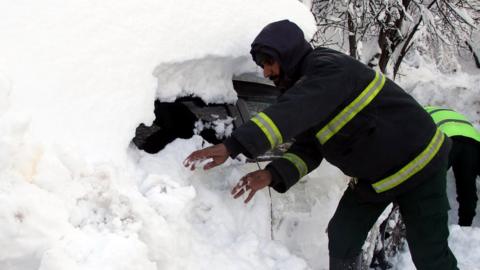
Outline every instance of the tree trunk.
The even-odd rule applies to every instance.
[[[468,41],[465,41],[465,42],[469,49],[472,53],[472,55],[474,59],[476,66],[476,67],[480,69],[480,56],[476,53],[471,45]]]
[[[348,32],[349,38],[348,36],[349,44],[350,56],[356,59],[357,59],[357,50],[356,33],[356,29],[355,24],[353,20],[352,14],[347,10],[348,25],[348,29],[349,33]]]
[[[381,50],[381,53],[379,59],[378,65],[381,71],[384,73],[386,72],[386,68],[391,54],[389,48],[389,44],[387,32],[382,27],[378,40],[379,46]]]

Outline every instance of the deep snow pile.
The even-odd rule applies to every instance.
[[[175,142],[159,155],[150,156],[128,147],[136,126],[141,122],[149,123],[153,118],[153,100],[157,96],[167,101],[179,95],[195,93],[210,102],[235,101],[231,80],[234,74],[257,71],[249,56],[249,44],[263,26],[269,22],[287,18],[299,24],[311,36],[315,28],[313,16],[296,0],[213,0],[199,1],[173,0],[69,1],[51,0],[43,1],[23,0],[3,4],[0,12],[0,154],[0,269],[18,270],[91,269],[268,269],[305,269],[307,264],[279,244],[270,240],[270,217],[265,196],[257,196],[256,203],[246,207],[240,202],[229,198],[228,189],[245,172],[232,166],[207,174],[185,170],[181,163],[192,150],[201,147],[199,139]]]
[[[185,95],[193,92],[210,102],[233,101],[235,97],[231,81],[232,75],[256,69],[248,53],[250,43],[263,26],[269,22],[289,17],[305,29],[307,36],[313,34],[315,27],[313,18],[305,7],[293,0],[271,1],[206,1],[142,0],[65,2],[58,0],[40,2],[29,0],[2,5],[0,27],[0,72],[11,87],[3,87],[2,92],[11,91],[10,102],[16,116],[22,115],[29,123],[29,132],[44,143],[53,143],[75,147],[77,153],[92,160],[120,159],[125,156],[124,151],[138,123],[152,121],[154,92],[165,101],[180,95]]]

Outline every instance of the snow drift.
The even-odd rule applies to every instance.
[[[153,101],[157,97],[167,101],[182,95],[196,94],[208,102],[231,102],[235,100],[231,79],[235,74],[257,71],[248,54],[251,40],[269,22],[287,18],[299,24],[308,36],[313,34],[315,27],[313,18],[305,7],[293,0],[259,1],[217,0],[197,1],[175,0],[69,1],[49,0],[41,2],[26,0],[4,4],[0,10],[0,170],[0,268],[12,270],[31,269],[53,270],[60,269],[223,269],[227,266],[231,269],[304,269],[306,263],[269,239],[269,215],[265,212],[267,203],[259,203],[247,208],[231,199],[226,191],[241,175],[241,169],[227,168],[206,176],[200,172],[192,173],[183,168],[182,160],[191,151],[201,146],[201,140],[178,141],[160,154],[151,157],[128,146],[139,122],[150,123],[153,119]]]

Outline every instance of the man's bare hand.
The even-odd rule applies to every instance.
[[[271,183],[272,179],[271,173],[267,170],[258,170],[248,174],[241,178],[241,179],[237,184],[232,190],[231,193],[234,197],[236,199],[241,196],[246,192],[250,190],[250,192],[244,202],[247,203],[251,200],[257,191],[267,186]]]
[[[226,161],[229,156],[229,153],[227,149],[224,144],[218,144],[213,146],[212,146],[196,151],[192,153],[185,159],[183,163],[185,167],[190,167],[191,170],[194,170],[197,163],[207,159],[213,159],[202,168],[205,170],[207,170],[222,164]]]

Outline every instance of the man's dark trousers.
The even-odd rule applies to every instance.
[[[449,167],[452,167],[455,178],[457,193],[457,199],[459,206],[458,212],[459,218],[458,224],[462,226],[471,226],[474,217],[478,199],[477,195],[476,182],[477,175],[480,175],[480,143],[469,138],[458,136],[452,136],[451,138],[453,143],[449,158]]]
[[[418,270],[427,270],[458,269],[456,260],[448,246],[448,215],[449,205],[446,193],[446,167],[430,179],[395,198],[394,201],[399,205],[407,233],[407,240],[414,263]],[[343,196],[333,217],[328,226],[329,244],[329,251],[330,257],[348,260],[359,255],[363,244],[370,229],[390,202],[372,203],[360,202],[352,188],[348,187]]]

